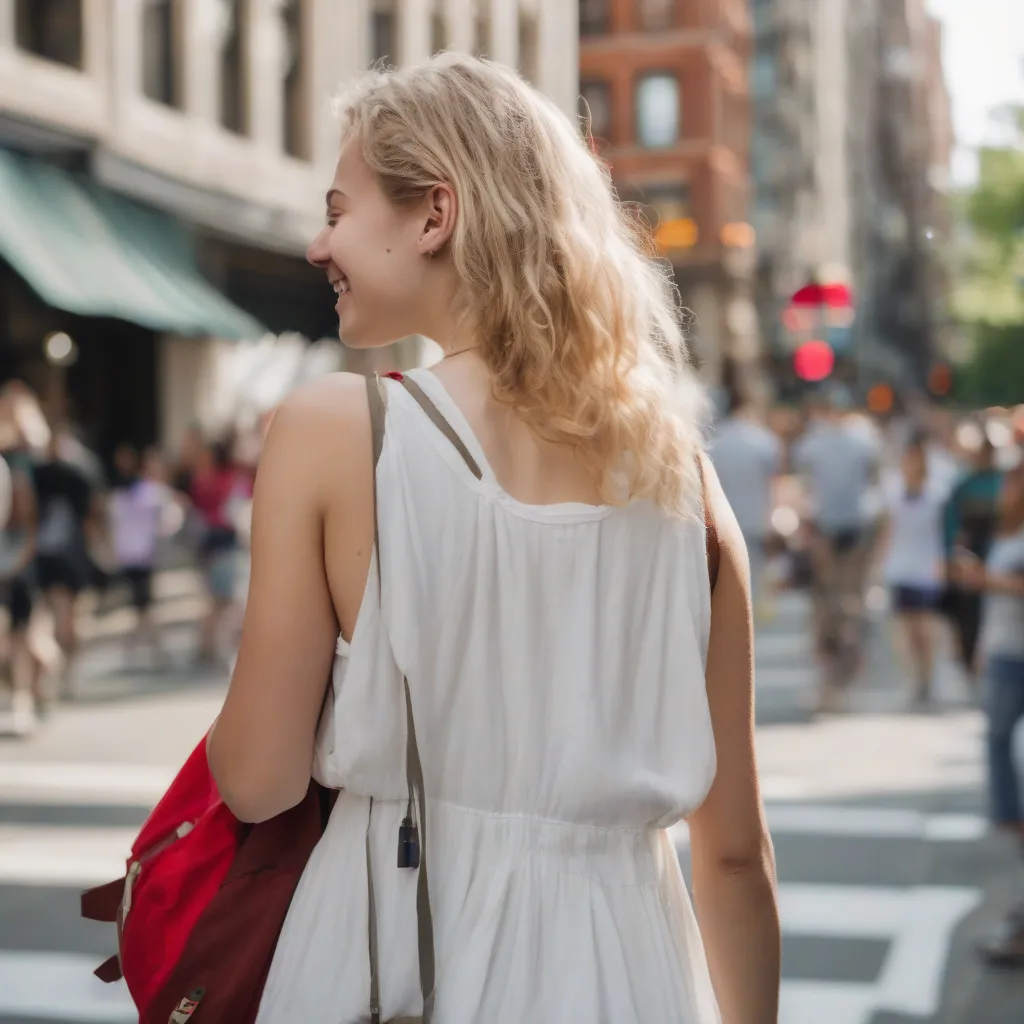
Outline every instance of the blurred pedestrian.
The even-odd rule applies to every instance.
[[[251,494],[251,485],[245,474],[235,464],[231,438],[203,447],[191,473],[189,496],[197,516],[200,528],[198,546],[200,566],[209,601],[208,610],[200,625],[199,658],[203,663],[222,664],[221,645],[224,631],[236,603],[241,554],[236,516],[239,504],[247,501]]]
[[[954,487],[945,507],[944,520],[944,543],[947,562],[952,567],[958,548],[985,562],[996,529],[1002,474],[995,464],[996,449],[983,430],[978,429],[976,446],[969,471]],[[981,625],[982,597],[978,592],[963,587],[952,576],[944,604],[954,628],[959,658],[969,680],[976,685],[979,670],[977,652]]]
[[[188,428],[182,438],[178,453],[169,482],[176,491],[186,496],[190,493],[193,476],[208,450],[208,446],[203,431],[199,426],[193,425]]]
[[[277,413],[260,464],[253,517],[252,579],[238,664],[207,745],[210,768],[226,804],[245,820],[262,822],[306,795],[311,771],[338,792],[327,830],[306,869],[270,966],[256,1021],[331,1024],[412,1017],[444,1021],[561,1024],[568,1021],[768,1024],[778,1018],[780,943],[773,856],[756,782],[750,597],[742,535],[701,448],[702,394],[685,352],[670,270],[650,259],[577,125],[505,67],[446,53],[418,66],[368,76],[354,84],[341,111],[344,141],[323,227],[307,253],[334,286],[342,336],[349,345],[375,351],[411,334],[435,338],[445,353],[441,362],[391,381],[333,373],[290,394]],[[698,915],[694,916],[668,828],[685,816],[688,824]],[[372,1006],[367,964],[367,906],[381,952],[380,1007]],[[717,583],[710,595],[704,495],[719,535]],[[375,467],[372,422],[383,447]],[[408,750],[412,794],[401,770]]]
[[[890,591],[890,603],[901,648],[908,666],[914,700],[921,706],[931,699],[936,650],[941,622],[939,615],[946,577],[942,527],[946,490],[944,483],[930,478],[927,437],[919,432],[910,438],[903,452],[900,478],[885,488],[885,519],[882,544],[883,577]]]
[[[78,645],[76,618],[77,597],[89,583],[90,565],[88,555],[88,544],[103,531],[102,510],[98,502],[99,497],[82,468],[65,457],[65,428],[59,427],[53,430],[45,457],[35,465],[34,478],[38,508],[38,531],[36,537],[36,571],[38,583],[54,621],[54,634],[63,658],[60,678],[62,695],[70,698],[74,693],[73,671]]]
[[[4,466],[6,512],[0,534],[0,592],[8,614],[7,656],[13,701],[15,731],[23,734],[31,732],[39,716],[45,714],[49,703],[45,688],[44,665],[33,649],[30,636],[35,600],[35,588],[32,570],[35,554],[37,520],[31,457],[18,411],[15,406],[16,395],[5,388],[0,391],[0,454]]]
[[[955,571],[962,585],[983,595],[982,624],[979,648],[983,660],[987,725],[990,807],[994,824],[1016,836],[1024,854],[1024,803],[1021,796],[1019,767],[1013,763],[1013,736],[1024,717],[1024,466],[1005,475],[999,498],[997,526],[984,562],[966,551],[960,552]],[[1020,904],[983,947],[983,953],[991,962],[1024,966],[1024,903]]]
[[[715,427],[710,452],[724,492],[740,526],[746,544],[750,566],[751,588],[755,612],[764,615],[767,611],[767,597],[765,590],[766,543],[769,533],[774,487],[781,469],[782,453],[780,439],[764,426],[754,404],[733,392],[729,398],[729,412]]]
[[[841,385],[830,385],[811,396],[810,418],[804,434],[793,447],[793,466],[804,482],[809,500],[808,527],[814,574],[812,593],[817,654],[820,671],[818,700],[819,710],[836,710],[843,691],[852,683],[862,664],[866,570],[875,541],[877,509],[872,501],[879,477],[881,453],[875,439],[846,417],[851,407],[850,395]]]
[[[165,519],[166,495],[159,482],[144,475],[138,452],[132,445],[123,444],[116,450],[114,460],[116,477],[108,504],[111,538],[117,574],[129,587],[131,603],[136,615],[135,627],[126,637],[126,656],[130,658],[140,643],[149,647],[154,663],[160,666],[165,661],[159,626],[153,614],[153,583],[159,547]]]

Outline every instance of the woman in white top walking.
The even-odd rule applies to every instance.
[[[239,657],[224,708],[208,742],[211,767],[226,802],[243,820],[262,821],[299,802],[311,774],[340,792],[328,826],[299,884],[263,994],[259,1024],[363,1022],[378,991],[382,1020],[419,1013],[436,1024],[599,1022],[774,1024],[778,1012],[779,938],[772,851],[759,796],[754,752],[750,602],[742,537],[710,467],[704,473],[721,544],[718,582],[711,600],[701,504],[701,395],[686,359],[668,269],[645,258],[603,168],[574,124],[512,73],[469,57],[442,55],[419,67],[366,76],[341,101],[341,153],[327,199],[327,223],[308,251],[335,287],[341,337],[366,350],[418,333],[436,340],[446,352],[438,366],[381,383],[386,407],[383,449],[374,472],[365,381],[344,373],[327,377],[290,395],[275,417],[260,466],[253,511],[251,584]],[[396,844],[410,809],[404,768],[413,721],[426,792],[423,860],[419,872],[396,868]],[[428,864],[434,984],[423,999],[416,889]],[[690,825],[696,920],[668,828],[684,818]],[[370,970],[368,931],[375,942],[377,972]]]
[[[926,703],[931,697],[936,648],[940,626],[938,611],[945,584],[945,557],[943,533],[943,516],[948,487],[932,481],[928,471],[928,454],[925,436],[916,434],[909,440],[902,457],[900,477],[888,488],[886,521],[884,529],[884,553],[883,574],[890,591],[890,602],[910,672],[916,703]]]

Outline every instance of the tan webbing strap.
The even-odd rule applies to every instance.
[[[713,595],[716,586],[719,572],[720,554],[720,547],[714,513],[708,493],[704,465],[704,458],[703,454],[698,454],[697,459],[702,491],[702,501],[706,538],[706,550],[710,590]]]
[[[416,382],[409,377],[402,375],[401,382],[406,390],[420,406],[427,416],[444,435],[458,452],[472,473],[478,480],[482,479],[482,472],[478,464],[461,438],[433,402]]]
[[[411,786],[416,793],[420,851],[417,885],[417,902],[418,942],[421,992],[424,1006],[423,1018],[428,1023],[432,1016],[435,980],[435,958],[426,851],[427,847],[426,802],[423,775],[416,735],[410,690],[407,678],[403,678],[407,711],[407,772]]]
[[[366,377],[366,382],[372,438],[372,490],[374,510],[374,533],[375,555],[379,587],[381,583],[381,574],[377,512],[377,492],[376,473],[382,450],[384,438],[386,409],[380,377],[376,375]]]
[[[419,835],[419,864],[417,884],[417,912],[420,985],[424,1008],[422,1018],[398,1018],[391,1024],[412,1024],[420,1020],[428,1024],[432,1016],[435,976],[435,958],[426,851],[426,803],[422,767],[418,748],[408,680],[403,679],[407,719],[406,771],[410,805],[416,803]],[[376,474],[384,440],[386,409],[382,382],[377,375],[366,378],[372,437],[375,552],[379,585],[381,576]],[[366,852],[369,918],[370,1004],[372,1024],[380,1024],[381,1018],[379,983],[379,955],[375,897],[370,844],[370,825],[367,821]],[[373,802],[371,798],[370,813],[372,817]]]
[[[372,1024],[380,1024],[381,1017],[379,983],[379,956],[375,892],[373,877],[370,832],[372,818],[373,800],[371,796],[370,801],[365,841],[365,850],[367,874],[368,904],[368,935],[370,982],[370,1011]]]

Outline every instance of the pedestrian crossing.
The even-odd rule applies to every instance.
[[[785,590],[766,599],[756,618],[755,651],[755,681],[758,721],[805,719],[816,703],[818,674],[813,640],[811,595],[804,590]],[[846,696],[846,709],[858,713],[905,711],[910,701],[909,687],[900,685],[902,673],[886,615],[888,598],[883,589],[877,586],[870,592],[864,669]],[[972,702],[973,697],[963,672],[953,655],[953,640],[949,630],[941,630],[932,694],[938,707],[963,706]]]
[[[780,1024],[872,1024],[879,1013],[902,1013],[925,1021],[937,1012],[952,933],[980,901],[980,891],[969,885],[932,886],[913,883],[886,868],[917,856],[920,847],[974,843],[985,833],[985,821],[970,813],[932,814],[910,808],[813,803],[790,799],[769,799],[766,810],[778,855],[780,912],[786,949]],[[118,1024],[136,1019],[125,988],[101,984],[90,973],[110,950],[110,929],[76,921],[78,889],[118,876],[137,826],[123,821],[131,807],[140,819],[168,782],[171,769],[146,766],[0,761],[0,1021]],[[53,919],[45,928],[33,922],[34,935],[23,949],[18,940],[29,912]],[[682,824],[673,833],[685,871],[688,866],[688,831]],[[836,977],[819,977],[823,951],[832,950]],[[817,950],[818,968],[807,972],[799,951],[808,945]],[[864,963],[863,977],[849,977],[858,955]],[[863,858],[873,861],[874,880],[864,879]],[[807,864],[820,876],[806,881]],[[787,790],[766,778],[766,789]]]
[[[982,898],[975,878],[953,872],[944,885],[931,884],[927,865],[946,851],[954,860],[985,834],[986,822],[976,813],[936,812],[929,802],[854,799],[852,791],[826,791],[812,755],[785,758],[760,778],[776,852],[784,952],[780,1024],[879,1024],[897,1017],[926,1023],[937,1014],[953,935]],[[118,876],[139,823],[173,778],[173,766],[62,761],[49,756],[6,760],[0,747],[0,1024],[120,1023],[137,1019],[125,988],[100,984],[90,971],[111,952],[111,929],[78,920],[78,890]],[[765,707],[769,723],[759,728],[759,746],[772,720],[802,723],[815,687],[807,595],[789,591],[778,596],[756,632],[755,651],[759,723]],[[940,740],[951,772],[977,786],[981,751],[979,731],[959,729]],[[864,686],[876,709],[902,709],[897,676],[890,669],[871,675]],[[210,709],[191,715],[183,704],[157,711],[164,733],[181,730],[184,751],[194,742],[195,719],[209,720]],[[862,787],[865,773],[854,766],[865,745],[855,740],[849,750],[827,751],[828,782],[837,763],[850,757]],[[685,871],[689,870],[688,833],[684,824],[672,833]],[[873,772],[873,780],[902,772],[903,762]],[[783,724],[792,736],[811,736],[809,727]],[[876,724],[864,735],[879,749]],[[839,723],[838,729],[856,728],[856,718]]]
[[[804,591],[786,590],[764,600],[758,609],[755,638],[755,679],[758,701],[773,706],[777,697],[781,697],[789,706],[798,706],[802,699],[813,696],[816,677],[811,636],[808,628],[809,610],[809,598]]]

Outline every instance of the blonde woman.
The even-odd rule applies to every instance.
[[[237,667],[208,746],[212,770],[228,805],[244,820],[263,821],[300,801],[312,774],[341,794],[294,898],[262,998],[259,1024],[331,1024],[412,1016],[442,1024],[593,1022],[768,1024],[777,1020],[780,946],[772,853],[759,795],[753,743],[751,623],[747,560],[739,529],[708,464],[707,494],[720,534],[720,571],[711,600],[701,505],[701,394],[685,356],[668,269],[649,261],[577,127],[511,72],[468,57],[443,55],[419,67],[365,77],[341,100],[341,155],[327,195],[326,224],[307,253],[335,287],[341,336],[349,346],[371,350],[416,333],[436,340],[446,355],[437,366],[381,383],[386,409],[383,449],[374,473],[370,414],[379,407],[362,378],[338,374],[299,389],[277,411],[260,464],[253,512],[251,585]],[[690,827],[696,919],[668,829],[685,818]],[[415,775],[414,736],[426,797],[413,803],[405,772]]]

